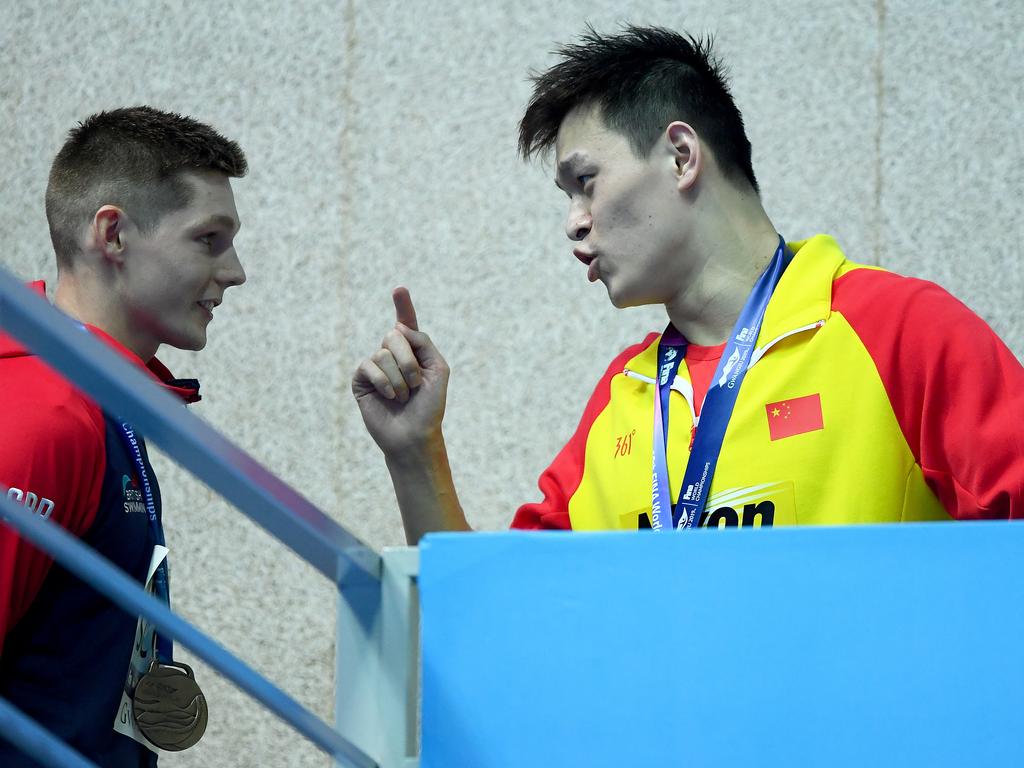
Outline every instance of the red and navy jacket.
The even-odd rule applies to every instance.
[[[154,766],[157,758],[144,747],[112,730],[132,652],[137,620],[0,523],[0,695],[100,766]],[[140,583],[144,583],[155,543],[134,463],[120,436],[118,423],[91,400],[10,337],[0,334],[0,484],[10,498],[67,529]],[[188,403],[199,399],[197,381],[177,381],[155,358],[147,364],[101,330],[89,329]],[[38,765],[0,736],[0,765],[9,768]],[[151,480],[158,516],[161,509],[160,494],[143,442],[142,455]],[[42,282],[32,286],[42,293]]]

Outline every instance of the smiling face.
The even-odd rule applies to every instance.
[[[574,255],[588,266],[588,278],[604,282],[611,302],[618,307],[668,303],[680,291],[690,269],[685,257],[690,233],[685,195],[690,183],[682,174],[696,172],[685,164],[695,159],[675,149],[667,133],[660,137],[646,158],[636,158],[625,136],[605,126],[597,108],[580,106],[569,113],[560,126],[556,144],[557,184],[570,198],[566,235],[575,242]]]
[[[191,190],[191,200],[185,207],[166,213],[151,232],[145,233],[129,222],[120,233],[123,250],[116,293],[130,347],[145,360],[152,356],[161,344],[169,344],[180,349],[201,350],[207,343],[207,327],[213,317],[213,308],[220,304],[227,288],[245,282],[245,275],[233,243],[240,226],[230,182],[226,174],[215,171],[190,171],[180,175]]]

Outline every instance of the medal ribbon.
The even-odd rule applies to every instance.
[[[651,527],[655,530],[691,528],[697,525],[704,510],[727,427],[770,299],[792,257],[782,237],[771,261],[754,286],[737,320],[718,365],[704,401],[676,505],[672,509],[667,466],[668,406],[671,387],[687,349],[686,340],[670,325],[659,342],[657,380],[654,399],[654,423]]]
[[[165,539],[161,522],[157,513],[152,486],[141,451],[141,440],[127,422],[121,422],[120,427],[121,437],[134,463],[142,488],[150,526],[156,545],[165,546]],[[169,580],[166,558],[163,558],[153,577],[154,593],[170,607],[169,592]],[[157,633],[157,659],[167,662],[173,661],[173,644],[171,639]]]

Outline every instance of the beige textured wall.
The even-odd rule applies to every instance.
[[[767,209],[788,238],[833,232],[853,258],[940,281],[987,319],[1020,357],[1024,352],[1020,124],[1024,99],[1020,3],[991,0],[942,4],[920,0],[617,2],[312,2],[37,2],[4,1],[0,40],[0,155],[4,180],[0,217],[4,264],[23,277],[54,276],[42,204],[47,166],[73,121],[99,109],[140,102],[193,114],[241,141],[253,170],[235,189],[244,227],[238,242],[250,283],[229,293],[203,353],[163,352],[172,370],[204,380],[203,416],[376,548],[403,540],[387,474],[348,394],[348,378],[360,358],[372,351],[392,321],[389,288],[409,284],[422,321],[453,366],[446,428],[455,476],[472,523],[482,528],[504,528],[518,503],[536,498],[535,479],[572,431],[595,380],[620,347],[663,323],[657,310],[614,311],[599,285],[588,285],[562,234],[564,203],[545,166],[523,166],[515,156],[516,123],[529,95],[526,71],[549,63],[548,50],[578,33],[587,19],[604,31],[622,19],[717,33],[750,134]],[[159,462],[174,567],[176,608],[324,717],[332,719],[334,591],[296,557],[167,461]],[[199,664],[211,700],[211,730],[201,746],[165,763],[183,766],[325,766],[326,758]]]

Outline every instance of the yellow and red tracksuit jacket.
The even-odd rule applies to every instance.
[[[979,317],[936,284],[849,262],[832,238],[821,235],[789,246],[796,254],[770,300],[752,359],[729,422],[701,525],[707,526],[823,524],[1024,517],[1024,370],[1014,355]],[[634,529],[650,525],[654,381],[660,335],[653,333],[615,358],[593,392],[576,432],[538,481],[544,500],[520,507],[513,528]],[[684,360],[671,391],[667,454],[672,498],[675,503],[690,449],[691,430],[697,420],[690,370]]]

